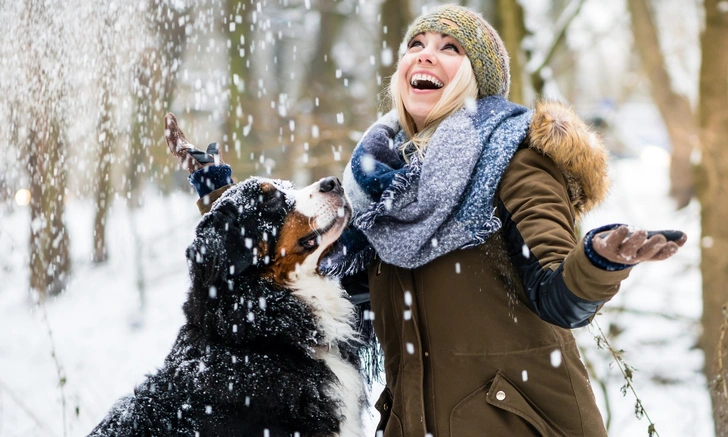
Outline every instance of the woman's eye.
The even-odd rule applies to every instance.
[[[424,46],[422,42],[417,40],[415,40],[410,43],[409,48],[420,47],[424,47]]]
[[[456,52],[457,53],[459,53],[459,49],[458,48],[455,44],[449,43],[442,47],[446,50],[452,50]]]

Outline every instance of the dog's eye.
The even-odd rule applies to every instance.
[[[279,197],[276,192],[270,193],[264,193],[260,195],[258,199],[259,203],[268,203],[279,198]]]
[[[303,244],[304,247],[309,248],[314,248],[316,245],[316,241],[313,239],[312,239],[305,241]]]
[[[302,239],[300,242],[300,244],[303,248],[311,250],[317,248],[319,245],[319,236],[315,235],[315,236]]]

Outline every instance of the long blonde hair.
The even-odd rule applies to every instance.
[[[478,95],[478,87],[472,67],[468,57],[464,56],[460,67],[451,81],[445,88],[441,96],[424,121],[425,127],[418,132],[414,120],[404,106],[400,81],[399,66],[390,79],[389,94],[392,104],[396,108],[400,124],[410,140],[403,144],[399,150],[403,150],[412,144],[421,158],[431,138],[441,121],[463,107],[468,99],[476,99]],[[409,156],[405,155],[405,160],[409,161]]]

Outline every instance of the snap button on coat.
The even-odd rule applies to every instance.
[[[503,401],[506,397],[506,395],[504,391],[501,390],[496,393],[496,399],[500,401]]]

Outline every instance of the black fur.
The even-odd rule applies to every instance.
[[[315,320],[306,305],[282,287],[260,279],[259,274],[275,247],[276,236],[292,204],[280,191],[263,193],[260,188],[260,180],[252,179],[230,188],[198,225],[194,242],[186,249],[192,283],[184,309],[186,320],[162,368],[134,390],[134,394],[120,400],[102,422],[91,432],[90,436],[265,436],[293,436],[296,431],[302,436],[328,435],[337,432],[341,418],[337,403],[326,395],[337,379],[327,365],[311,356],[310,352],[318,338]],[[258,253],[253,250],[263,238],[268,242],[271,253]]]

